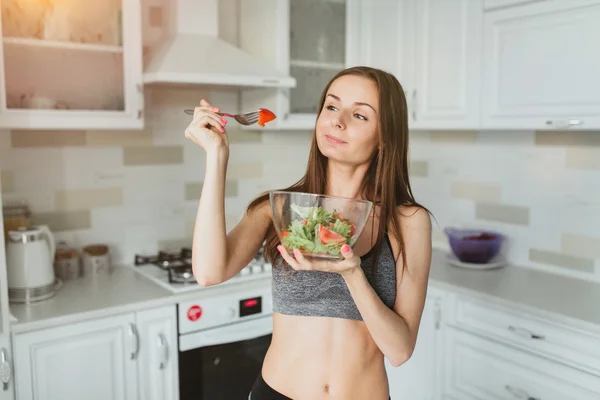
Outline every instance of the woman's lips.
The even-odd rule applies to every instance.
[[[326,138],[329,143],[336,145],[338,145],[346,143],[346,142],[339,139],[333,136],[329,135],[325,135]]]

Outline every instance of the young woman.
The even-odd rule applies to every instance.
[[[408,122],[406,101],[402,87],[394,76],[381,70],[365,67],[354,67],[339,72],[326,87],[322,95],[305,177],[286,190],[370,200],[374,202],[373,212],[353,250],[346,246],[342,248],[343,260],[338,262],[310,262],[297,252],[292,257],[280,246],[272,224],[268,194],[264,194],[253,201],[237,226],[227,235],[225,226],[224,197],[225,178],[229,152],[224,120],[217,114],[218,110],[203,100],[195,110],[194,118],[185,133],[186,137],[204,148],[207,153],[205,179],[197,213],[193,242],[193,271],[199,284],[205,286],[217,284],[230,279],[249,263],[266,238],[266,253],[273,266],[273,336],[261,370],[250,395],[251,400],[278,399],[314,400],[318,399],[383,400],[390,398],[384,356],[394,366],[399,366],[410,358],[415,345],[426,295],[431,255],[431,223],[428,211],[414,200],[409,183],[408,164]],[[290,268],[298,272],[288,274]]]

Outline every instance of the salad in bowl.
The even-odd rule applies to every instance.
[[[374,204],[371,201],[306,193],[282,191],[274,191],[269,194],[274,226],[281,243],[291,255],[292,249],[299,249],[306,258],[332,260],[342,260],[341,247],[346,244],[353,248],[362,231]]]

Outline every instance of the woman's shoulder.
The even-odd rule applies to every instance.
[[[419,230],[421,231],[430,232],[432,225],[429,211],[425,208],[419,205],[400,205],[396,207],[397,220],[403,232]],[[391,225],[394,221],[390,221],[390,227],[388,227],[388,232],[393,232]]]

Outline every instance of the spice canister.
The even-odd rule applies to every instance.
[[[83,248],[83,267],[84,275],[94,277],[100,275],[109,275],[112,271],[112,265],[108,246],[103,244],[96,244],[92,245],[89,245]]]
[[[82,276],[82,269],[80,257],[78,251],[75,249],[66,247],[63,241],[57,247],[54,260],[54,270],[56,276],[64,281],[69,280],[76,279]]]

